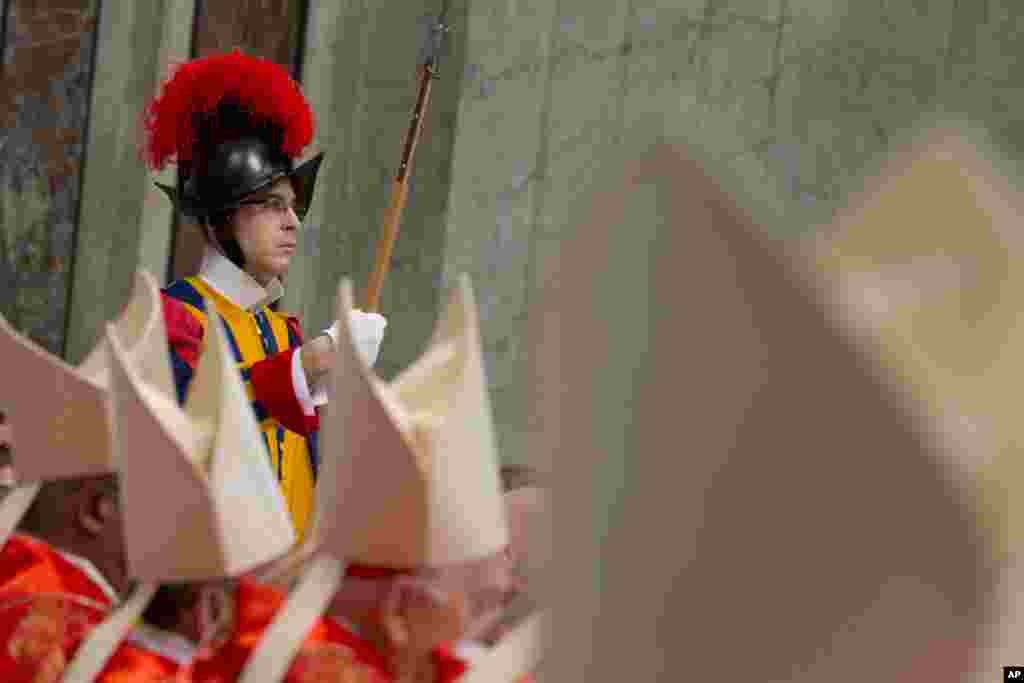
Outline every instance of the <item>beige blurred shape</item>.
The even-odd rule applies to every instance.
[[[363,361],[348,326],[343,327],[334,379],[337,390],[323,417],[321,429],[323,464],[317,491],[318,506],[316,533],[326,551],[350,562],[403,569],[455,564],[501,552],[509,540],[498,470],[499,465],[490,406],[483,369],[475,301],[469,278],[461,277],[424,353],[391,382],[383,382]],[[351,283],[345,280],[339,290],[339,320],[349,321],[353,303]]]
[[[104,474],[114,471],[107,397],[110,383],[106,340],[102,339],[79,366],[71,366],[18,333],[0,316],[0,355],[5,365],[5,380],[0,390],[0,405],[18,438],[12,453],[12,461],[19,481],[30,482]],[[158,285],[150,273],[138,271],[132,295],[114,326],[116,333],[142,374],[159,391],[172,398],[175,392],[167,345],[163,311]]]
[[[834,224],[806,246],[823,275],[830,281],[832,295],[852,323],[874,347],[883,363],[901,377],[921,400],[936,430],[962,447],[953,450],[950,465],[970,488],[976,487],[984,524],[994,535],[993,559],[1002,569],[989,651],[981,656],[988,680],[997,680],[1000,665],[1024,662],[1024,498],[1015,489],[1024,479],[1024,433],[1020,416],[1021,379],[1024,371],[1024,239],[1020,218],[1024,210],[1024,197],[1013,190],[1001,169],[1009,169],[977,130],[941,126],[927,131],[919,141],[900,150],[838,216]]]
[[[113,460],[118,463],[125,554],[130,576],[138,582],[130,597],[87,635],[63,677],[70,683],[94,681],[143,612],[162,583],[202,581],[236,576],[285,554],[296,540],[282,494],[270,466],[255,417],[221,325],[207,325],[206,336],[184,406],[139,361],[139,355],[125,346],[115,325],[107,325],[103,354],[95,357],[109,373]],[[168,363],[166,335],[153,349]]]
[[[989,551],[968,491],[957,485],[950,463],[964,447],[928,428],[917,407],[830,307],[809,266],[763,235],[685,149],[655,142],[638,148],[627,165],[602,164],[593,187],[581,188],[569,211],[577,232],[565,244],[533,316],[534,463],[554,469],[553,563],[544,576],[544,597],[553,607],[551,650],[542,667],[541,682],[712,681],[740,678],[763,681],[962,681],[992,583],[985,566]],[[606,528],[595,529],[597,484],[608,485],[609,464],[625,459]]]
[[[321,419],[321,452],[323,456],[317,489],[317,507],[311,539],[324,552],[306,569],[302,568],[312,549],[293,555],[284,573],[304,572],[284,608],[279,611],[247,664],[243,680],[262,680],[282,674],[301,644],[302,638],[275,636],[277,630],[295,635],[309,631],[292,627],[320,615],[336,591],[341,572],[340,561],[380,567],[414,569],[457,564],[499,553],[509,542],[490,407],[483,370],[476,306],[469,278],[461,277],[424,353],[391,382],[382,381],[364,361],[349,324],[343,325],[339,334],[337,363],[331,375],[336,390]],[[533,621],[494,656],[479,680],[491,683],[512,683],[533,665],[542,642],[540,624]],[[338,320],[350,321],[354,305],[351,281],[343,280],[339,288]]]
[[[13,486],[3,492],[0,508],[0,543],[6,542],[34,500],[43,481],[107,474],[117,469],[112,446],[112,425],[109,407],[109,370],[107,364],[105,340],[101,340],[81,365],[74,368],[21,335],[0,315],[0,356],[4,364],[4,381],[0,386],[0,408],[9,422],[10,432],[17,431],[19,436],[10,449],[11,466],[4,469],[4,484]],[[158,285],[149,272],[137,271],[132,296],[113,327],[140,370],[158,390],[172,397],[175,391],[168,352],[163,310]]]

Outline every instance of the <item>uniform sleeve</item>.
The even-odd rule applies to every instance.
[[[298,344],[292,348],[275,354],[252,365],[248,370],[248,376],[253,392],[253,398],[267,414],[276,419],[283,427],[307,437],[319,428],[319,418],[315,410],[308,411],[301,400],[294,384],[292,373],[292,361],[301,362],[296,355]],[[169,340],[171,363],[180,404],[184,402],[201,350],[204,334],[204,327],[181,301],[164,294],[163,301],[165,320]]]
[[[294,363],[299,363],[301,373],[301,360],[296,347],[273,355],[252,365],[250,369],[250,380],[253,391],[253,398],[261,404],[268,414],[280,422],[286,428],[307,437],[319,429],[319,418],[314,408],[309,415],[298,393],[293,375]]]
[[[162,299],[172,367],[179,403],[183,403],[193,376],[200,351],[204,332],[202,325],[183,303],[163,293]]]
[[[301,355],[297,352],[303,341],[301,325],[295,316],[287,316],[286,321],[292,348],[274,355],[253,365],[250,371],[250,377],[254,399],[260,402],[268,413],[288,429],[304,436],[309,436],[319,429],[319,418],[313,398],[310,393],[301,363]]]

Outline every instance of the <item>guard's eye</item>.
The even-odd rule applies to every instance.
[[[278,197],[272,197],[267,199],[263,202],[263,206],[268,209],[277,212],[285,212],[295,207],[294,205]]]
[[[298,211],[298,209],[293,203],[289,202],[282,198],[274,196],[261,199],[242,202],[243,205],[264,209],[280,213],[284,213],[292,209]]]

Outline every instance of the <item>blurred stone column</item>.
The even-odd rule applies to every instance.
[[[171,207],[155,186],[140,154],[140,118],[147,100],[154,95],[171,62],[187,59],[195,0],[142,0],[133,3],[105,2],[100,12],[80,214],[72,277],[70,313],[65,356],[72,363],[80,361],[97,342],[104,324],[118,314],[130,294],[135,269],[142,266],[162,280],[169,259]]]

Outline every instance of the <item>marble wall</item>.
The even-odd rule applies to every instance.
[[[391,322],[379,366],[389,376],[417,356],[431,332],[443,290],[460,271],[473,276],[480,303],[487,367],[505,458],[525,459],[532,410],[526,390],[526,318],[570,225],[568,207],[598,165],[620,163],[628,156],[631,130],[656,130],[691,144],[713,173],[779,239],[813,234],[895,143],[936,114],[967,118],[988,128],[997,147],[1013,160],[1024,159],[1024,131],[1016,114],[1024,48],[1016,38],[1024,22],[1024,7],[1012,0],[901,2],[879,0],[452,0],[452,32],[445,48],[382,305]],[[243,0],[223,5],[195,0],[154,0],[138,11],[114,2],[5,0],[0,143],[0,311],[48,347],[75,360],[90,347],[103,320],[118,311],[137,264],[171,276],[195,269],[201,238],[187,226],[172,226],[169,211],[130,152],[141,106],[174,59],[237,46],[289,65],[301,77],[318,119],[316,146],[328,153],[284,306],[301,314],[311,331],[332,322],[338,278],[351,276],[361,291],[370,270],[416,89],[416,67],[425,54],[429,24],[442,3]],[[104,10],[109,21],[127,16],[129,29],[102,34]],[[93,78],[94,52],[110,56],[98,62],[103,78]],[[609,315],[630,302],[608,301]],[[149,12],[164,18],[154,24],[141,21]]]
[[[68,306],[69,282],[74,256],[75,238],[82,184],[82,173],[97,18],[98,0],[70,0],[36,1],[6,0],[2,10],[2,70],[0,74],[0,311],[10,322],[53,353],[63,352]]]

